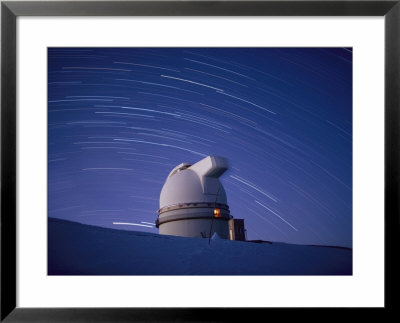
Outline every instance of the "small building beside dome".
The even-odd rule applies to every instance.
[[[232,219],[234,218],[230,219],[228,223],[229,225],[229,239],[231,240],[246,241],[246,231],[244,225],[244,219]]]
[[[229,239],[231,238],[229,221],[233,219],[230,213],[225,190],[219,178],[229,167],[227,159],[219,156],[209,156],[194,164],[183,163],[175,167],[168,176],[160,194],[160,207],[156,224],[160,234],[189,237],[208,238],[215,234],[224,239]]]

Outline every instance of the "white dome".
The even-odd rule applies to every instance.
[[[203,202],[220,203],[227,204],[227,200],[225,190],[219,180],[213,181],[211,180],[213,188],[208,190],[207,195],[203,190],[202,182],[198,174],[189,168],[180,171],[168,177],[162,189],[160,197],[160,209],[164,207],[178,204]]]
[[[192,237],[207,237],[212,234],[211,229],[225,239],[229,238],[229,229],[228,222],[231,217],[225,191],[218,178],[228,169],[228,164],[226,158],[214,156],[209,156],[192,165],[183,163],[175,167],[168,176],[160,194],[160,208],[158,211],[159,215],[156,224],[159,229],[160,234],[165,234]]]

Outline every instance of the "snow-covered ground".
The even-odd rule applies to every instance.
[[[280,243],[259,243],[232,241],[221,239],[212,239],[210,246],[207,239],[176,237],[141,232],[117,230],[92,226],[56,219],[49,218],[48,225],[48,275],[55,275],[352,275],[352,250],[345,248],[317,246],[308,246]]]

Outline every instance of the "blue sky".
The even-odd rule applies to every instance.
[[[220,155],[229,159],[230,169],[220,178],[226,190],[231,213],[235,218],[244,218],[248,239],[259,239],[295,243],[352,246],[352,50],[348,48],[48,48],[48,216],[117,229],[157,232],[153,224],[157,216],[159,194],[166,177],[173,167],[183,162],[194,163],[208,155]]]

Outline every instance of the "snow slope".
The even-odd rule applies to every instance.
[[[352,250],[338,247],[308,246],[279,243],[259,243],[232,241],[221,239],[212,239],[210,246],[207,239],[176,237],[141,232],[117,230],[86,225],[57,219],[49,218],[48,223],[48,275],[55,275],[352,275]]]

